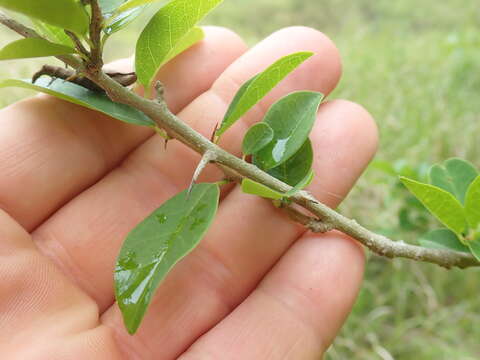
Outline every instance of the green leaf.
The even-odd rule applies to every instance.
[[[132,0],[125,2],[123,5],[119,7],[118,12],[123,12],[140,6],[153,3],[158,1],[160,0]]]
[[[102,13],[106,18],[110,17],[113,13],[117,12],[117,9],[128,0],[98,0]]]
[[[271,142],[273,138],[274,134],[273,130],[267,123],[261,122],[255,124],[249,128],[243,139],[242,148],[244,154],[249,155],[257,152],[263,148]]]
[[[286,193],[285,192],[285,197],[290,197],[294,195],[301,190],[310,185],[313,180],[315,175],[314,171],[311,168],[309,172],[297,185],[296,185],[290,190]]]
[[[271,169],[280,165],[293,156],[307,140],[316,119],[318,108],[323,98],[321,93],[305,91],[290,93],[271,106],[263,121],[269,125],[274,130],[274,138],[271,143],[256,154],[256,164],[261,168],[265,170]]]
[[[435,186],[441,188],[445,190],[455,196],[455,190],[452,183],[447,170],[441,164],[436,164],[431,167],[429,174],[430,183]]]
[[[217,211],[219,196],[219,187],[215,184],[198,184],[193,187],[189,195],[186,190],[178,194],[166,202],[143,221],[128,235],[124,243],[117,261],[115,272],[115,289],[116,299],[123,316],[124,322],[130,335],[135,333],[143,318],[158,286],[175,264],[195,248],[203,237],[210,226]]]
[[[473,256],[479,261],[480,261],[480,239],[477,238],[477,239],[468,242],[468,246]]]
[[[314,54],[311,52],[299,52],[283,57],[270,66],[265,70],[251,79],[240,88],[230,106],[222,122],[221,127],[217,130],[216,135],[220,136],[264,97],[280,82],[289,74]]]
[[[480,176],[477,176],[473,182],[470,185],[467,191],[465,202],[465,208],[466,216],[468,223],[472,230],[476,231],[480,231]]]
[[[393,176],[397,175],[397,173],[394,167],[391,162],[379,160],[375,160],[370,163],[369,167],[373,169],[379,170],[388,175],[392,175]]]
[[[419,240],[420,245],[427,248],[441,249],[452,250],[462,252],[471,253],[468,247],[461,243],[458,237],[455,233],[448,229],[443,228],[430,231],[422,236]]]
[[[297,192],[309,185],[312,181],[314,177],[314,172],[310,171],[305,178],[301,181],[293,188],[289,191],[285,193],[278,192],[264,185],[246,178],[242,179],[242,191],[245,193],[259,196],[275,200],[279,200],[293,196]]]
[[[105,25],[103,31],[108,36],[120,30],[135,20],[148,6],[140,6],[135,8],[131,8],[125,11],[121,11],[121,6],[128,0],[100,0],[100,4],[105,20],[106,18]]]
[[[136,49],[136,72],[140,83],[149,88],[152,81],[158,69],[168,60],[170,55],[174,52],[182,38],[189,34],[198,22],[203,19],[206,15],[224,0],[173,0],[162,8],[156,13],[142,32],[137,42]]]
[[[242,191],[247,194],[256,195],[265,198],[276,200],[282,199],[285,195],[270,188],[264,185],[254,181],[247,178],[244,178],[241,185]]]
[[[41,77],[33,85],[30,80],[21,80],[11,79],[0,81],[0,88],[9,87],[19,87],[34,90],[48,94],[78,105],[98,111],[122,121],[133,124],[147,126],[156,126],[153,121],[141,112],[129,106],[112,102],[104,93],[95,92],[73,83],[58,79],[49,84],[51,80],[45,77]]]
[[[248,89],[251,84],[258,78],[260,74],[258,74],[253,77],[240,86],[240,87],[236,94],[232,100],[222,122],[221,126],[216,132],[217,137],[222,135],[234,122],[230,124],[227,123],[227,119],[231,118],[231,116],[236,110],[239,103],[243,98],[244,95]]]
[[[269,170],[267,172],[274,177],[292,186],[295,186],[307,177],[311,170],[313,162],[313,149],[310,140],[307,139],[303,146],[288,160],[279,166]],[[256,165],[256,156],[254,156],[254,162]]]
[[[433,166],[430,171],[430,181],[432,185],[439,187],[451,193],[463,204],[465,200],[465,195],[470,184],[479,174],[477,169],[470,163],[464,160],[456,158],[448,159],[442,164],[438,164]]]
[[[121,13],[122,14],[112,16],[108,21],[107,24],[103,30],[105,34],[110,35],[122,29],[134,21],[145,9],[144,7],[140,7]]]
[[[191,31],[178,41],[174,48],[168,53],[164,61],[165,64],[188,49],[192,46],[204,39],[205,35],[204,30],[200,27],[194,27]]]
[[[88,30],[89,18],[84,8],[76,0],[0,0],[0,6],[13,11],[21,13],[31,18],[37,19],[49,24],[57,26],[63,29],[69,30],[78,34],[83,34]]]
[[[71,54],[76,51],[72,48],[61,44],[56,44],[44,39],[38,38],[25,38],[10,43],[0,50],[0,60],[6,60],[27,58],[31,58],[53,56]]]
[[[51,41],[55,43],[61,44],[69,47],[73,47],[74,45],[72,40],[68,37],[63,29],[53,25],[48,24],[38,20],[32,19],[32,21],[37,31],[46,38]]]
[[[462,205],[459,202],[452,194],[440,188],[427,184],[422,183],[403,177],[400,178],[403,183],[422,203],[440,222],[460,236],[462,235],[466,228],[465,212]]]

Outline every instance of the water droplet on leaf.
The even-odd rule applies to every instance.
[[[160,214],[156,215],[156,217],[157,221],[161,224],[165,223],[167,220],[167,216],[164,214]]]
[[[197,216],[190,226],[190,230],[194,230],[199,226],[205,223],[205,219]]]

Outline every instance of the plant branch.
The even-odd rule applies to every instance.
[[[103,66],[102,51],[103,46],[102,45],[101,36],[103,25],[103,20],[104,20],[100,6],[98,0],[90,0],[91,12],[91,20],[90,24],[89,35],[91,43],[91,64],[96,70],[100,70]]]
[[[290,208],[286,209],[292,219],[304,225],[313,232],[319,233],[323,233],[325,227],[331,227],[328,231],[335,229],[351,236],[378,255],[390,258],[400,257],[418,261],[433,263],[448,269],[454,267],[464,268],[476,266],[480,266],[480,263],[470,254],[448,250],[434,249],[411,245],[401,241],[394,241],[382,235],[378,234],[366,229],[357,223],[355,220],[349,219],[332,210],[319,202],[315,202],[315,207],[326,207],[328,211],[320,210],[312,210],[317,213],[322,212],[329,216],[322,220],[304,215],[304,214]],[[302,197],[310,198],[311,194],[305,193]],[[309,206],[304,207],[310,210]]]
[[[4,25],[13,31],[24,37],[29,38],[36,37],[41,38],[41,36],[34,30],[10,18],[0,11],[0,24]]]
[[[202,155],[208,151],[215,154],[217,164],[232,170],[237,174],[260,183],[280,192],[288,192],[292,187],[269,175],[258,168],[227,152],[191,128],[180,119],[170,112],[164,101],[153,101],[143,98],[123,87],[106,76],[102,71],[90,78],[104,89],[113,101],[129,105],[143,112],[169,133],[168,134]],[[448,250],[430,249],[406,244],[400,241],[396,242],[384,236],[375,233],[363,227],[353,220],[349,219],[315,199],[311,194],[305,191],[301,191],[290,198],[293,202],[308,210],[319,219],[308,219],[304,217],[295,219],[313,230],[336,229],[354,238],[378,255],[389,257],[402,257],[436,264],[446,268],[456,267],[463,268],[474,266],[480,266],[479,262],[471,255]]]
[[[77,36],[77,35],[70,31],[66,30],[65,31],[66,35],[70,37],[70,38],[73,42],[78,52],[84,56],[84,58],[88,59],[90,55],[89,51],[85,48],[81,41]]]
[[[140,96],[121,85],[101,70],[98,66],[101,62],[101,46],[94,51],[100,51],[100,63],[97,58],[98,54],[92,55],[90,62],[86,64],[74,56],[62,56],[58,58],[74,68],[78,73],[83,73],[105,91],[112,101],[128,105],[140,110],[152,119],[158,127],[164,129],[170,137],[175,138],[200,154],[208,154],[209,162],[213,161],[223,169],[229,177],[238,181],[243,177],[248,178],[283,193],[288,192],[292,187],[269,175],[253,165],[229,153],[194,130],[171,112],[162,96],[155,100],[150,100]],[[456,267],[463,268],[480,265],[472,255],[448,250],[429,249],[407,244],[401,241],[395,241],[366,229],[353,220],[349,219],[315,199],[311,194],[305,191],[300,191],[289,199],[312,213],[316,217],[310,217],[291,207],[286,209],[291,218],[316,232],[323,232],[335,229],[347,234],[361,243],[378,255],[389,257],[402,257],[414,260],[433,263],[446,268]],[[92,7],[91,38],[93,45],[92,52],[99,43],[97,41],[100,37],[102,19],[97,0],[90,0]],[[23,36],[30,37],[40,37],[36,32],[6,17],[0,12],[0,22]]]
[[[306,215],[292,206],[285,206],[283,208],[292,220],[299,223],[303,225],[311,231],[315,233],[325,233],[334,230],[334,226],[328,223],[326,223],[317,218]]]

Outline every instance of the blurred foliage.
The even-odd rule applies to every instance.
[[[480,166],[480,144],[476,137],[480,129],[480,8],[475,0],[404,0],[395,2],[390,0],[227,0],[223,6],[209,17],[207,23],[227,26],[237,31],[251,44],[279,28],[294,25],[312,26],[326,33],[339,47],[344,63],[344,75],[338,88],[330,97],[350,99],[365,106],[376,119],[380,130],[381,142],[377,160],[401,171],[412,171],[414,176],[424,176],[426,164],[432,164],[454,156],[463,157]],[[392,261],[370,256],[364,285],[352,314],[326,357],[330,360],[357,359],[475,360],[480,357],[480,300],[478,296],[479,269],[447,271],[429,264],[421,264],[399,259]],[[389,234],[395,238],[413,242],[431,225],[406,191],[398,185],[396,177],[378,169],[378,164],[371,166],[341,208],[344,213],[357,219],[368,227]],[[109,59],[132,54],[136,37],[145,19],[140,19],[126,31],[113,36],[109,48]],[[38,65],[38,61],[2,63],[0,76],[29,76]],[[0,91],[0,107],[25,96],[25,91]],[[18,37],[0,29],[0,46]]]
[[[397,221],[394,223],[386,224],[377,231],[391,238],[396,238],[399,233],[416,236],[421,233],[425,232],[432,227],[433,220],[431,215],[417,198],[411,194],[398,178],[401,176],[424,183],[428,183],[428,176],[431,165],[424,163],[417,165],[408,164],[405,160],[401,159],[392,162],[375,160],[371,163],[370,168],[380,171],[383,175],[378,174],[374,179],[379,186],[387,185],[390,189],[383,200],[383,207],[387,209],[393,214],[396,206]]]

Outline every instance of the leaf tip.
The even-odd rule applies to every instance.
[[[125,323],[125,324],[128,334],[133,336],[137,332],[139,325],[137,324],[129,324]]]
[[[311,51],[302,51],[297,54],[305,56],[306,59],[311,57],[315,55],[315,52]]]

